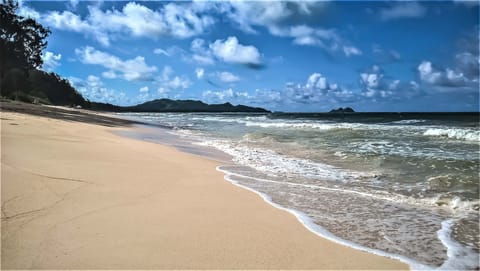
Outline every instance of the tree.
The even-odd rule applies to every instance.
[[[4,0],[0,6],[0,93],[2,93],[2,87],[4,78],[8,71],[12,69],[21,69],[27,76],[29,70],[38,68],[43,64],[42,55],[42,51],[46,48],[47,43],[46,39],[50,33],[49,29],[44,27],[33,19],[20,16],[16,14],[18,7],[18,3],[14,0]]]

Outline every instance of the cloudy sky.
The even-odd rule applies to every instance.
[[[479,5],[475,2],[413,2],[409,1],[389,2],[350,1],[346,2],[266,2],[226,2],[144,2],[113,1],[85,2],[76,0],[59,2],[23,1],[18,14],[35,18],[52,30],[44,56],[44,70],[55,72],[66,78],[89,100],[124,105],[131,105],[158,98],[197,99],[212,103],[230,102],[263,107],[278,111],[326,111],[332,108],[350,106],[359,111],[479,111]]]

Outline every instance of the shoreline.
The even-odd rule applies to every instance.
[[[266,204],[261,197],[225,182],[223,174],[214,170],[220,163],[156,143],[126,138],[110,131],[133,128],[104,127],[91,124],[79,123],[2,111],[2,268],[48,268],[52,269],[75,268],[165,268],[186,269],[193,268],[220,269],[243,268],[270,269],[409,269],[406,265],[397,261],[342,246],[315,235],[306,228],[292,215]]]

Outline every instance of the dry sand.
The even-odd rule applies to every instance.
[[[1,251],[2,269],[277,269],[409,269],[406,265],[397,261],[348,248],[316,236],[301,225],[293,215],[268,205],[258,195],[233,185],[223,179],[223,175],[215,170],[217,162],[177,151],[169,147],[112,135],[111,130],[132,128],[110,128],[96,124],[79,122],[13,112],[1,112]]]

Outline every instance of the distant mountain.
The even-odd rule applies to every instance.
[[[138,105],[125,107],[108,104],[91,102],[90,105],[91,109],[96,110],[123,112],[254,112],[265,113],[269,111],[262,108],[245,106],[246,105],[237,105],[235,106],[230,103],[218,104],[207,104],[200,101],[192,100],[182,100],[160,99],[149,101]]]
[[[342,108],[341,107],[337,109],[333,109],[328,113],[354,113],[355,111],[351,108],[350,107]]]

